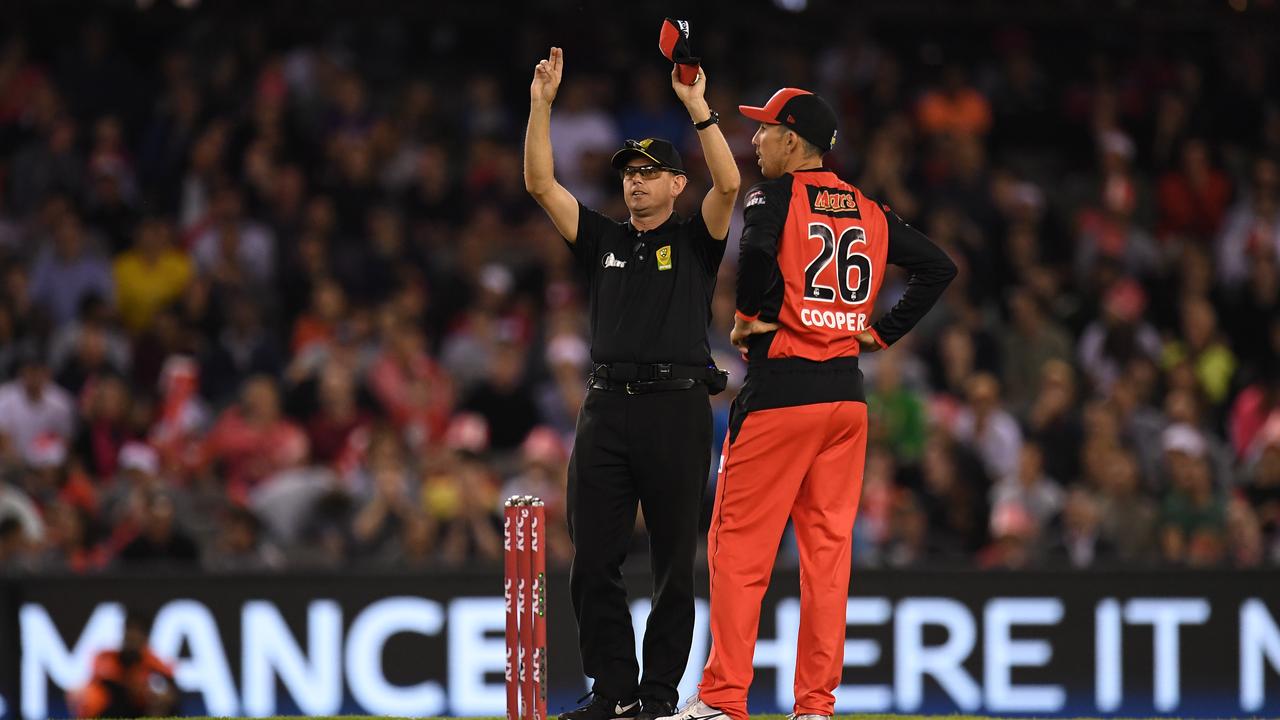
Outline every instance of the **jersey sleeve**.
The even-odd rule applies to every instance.
[[[726,240],[717,240],[712,236],[700,211],[689,219],[689,236],[692,242],[692,246],[701,263],[707,275],[715,278],[724,255],[727,244]]]
[[[737,284],[737,314],[744,319],[753,320],[758,317],[772,270],[776,266],[779,241],[790,203],[791,175],[785,175],[779,178],[758,183],[747,192],[744,203],[744,229],[741,237]]]
[[[576,241],[566,243],[580,265],[586,267],[595,263],[598,253],[600,239],[611,225],[613,221],[596,211],[587,207],[579,202],[578,224]]]
[[[930,239],[906,223],[895,213],[886,206],[881,205],[888,227],[887,263],[905,268],[908,274],[907,289],[893,308],[873,325],[872,332],[882,346],[887,347],[902,337],[924,317],[937,301],[958,271],[952,260]]]

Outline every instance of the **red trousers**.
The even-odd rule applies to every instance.
[[[747,414],[736,434],[725,439],[712,520],[708,536],[712,647],[699,687],[699,699],[736,720],[747,720],[747,694],[753,675],[753,655],[758,632],[762,597],[770,581],[777,549],[789,517],[792,521],[800,555],[801,616],[794,678],[795,714],[833,715],[835,690],[842,674],[853,526],[862,485],[867,433],[867,407],[863,402],[843,401],[753,411]]]

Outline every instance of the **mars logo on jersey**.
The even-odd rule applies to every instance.
[[[807,189],[811,210],[815,213],[841,217],[860,218],[860,212],[853,194],[846,190],[809,186],[805,189]]]

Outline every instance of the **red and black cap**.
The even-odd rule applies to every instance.
[[[763,107],[740,105],[739,110],[744,116],[762,123],[785,125],[825,153],[835,147],[837,124],[835,113],[827,102],[812,92],[795,88],[784,88],[777,91]]]
[[[667,170],[679,174],[686,174],[680,155],[672,143],[663,139],[649,138],[637,141],[629,139],[625,141],[624,147],[614,154],[611,161],[612,168],[619,170],[625,166],[629,160],[635,157],[639,157],[647,159]]]

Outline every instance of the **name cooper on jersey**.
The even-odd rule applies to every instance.
[[[850,312],[840,312],[806,308],[800,311],[800,320],[805,326],[836,329],[854,333],[865,331],[868,326],[866,313]]]

